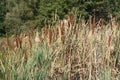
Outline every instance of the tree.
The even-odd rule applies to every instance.
[[[20,31],[23,31],[29,29],[30,24],[31,26],[30,22],[31,24],[33,19],[34,21],[34,14],[33,10],[30,5],[29,5],[31,0],[27,2],[28,1],[22,0],[17,1],[19,0],[7,0],[7,8],[8,12],[6,14],[5,19],[4,23],[5,21],[6,31],[10,33],[14,33],[16,31],[18,34],[22,32]]]
[[[1,0],[0,5],[0,35],[1,37],[4,33],[5,35],[5,27],[3,21],[4,23],[4,20],[6,12],[6,0]]]

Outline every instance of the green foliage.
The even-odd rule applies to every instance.
[[[6,6],[5,8],[6,4],[5,1],[7,0],[1,0],[0,5],[0,35],[1,37],[4,33],[5,35],[4,27],[5,27],[3,23],[4,21],[6,10]]]

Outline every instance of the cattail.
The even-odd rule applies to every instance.
[[[110,46],[111,38],[111,36],[109,36],[108,41],[108,46]]]
[[[49,44],[53,43],[52,42],[52,37],[53,35],[51,27],[49,30]]]
[[[14,33],[15,39],[15,40],[17,48],[19,47],[22,48],[22,42],[20,38],[16,33],[17,32]]]
[[[14,52],[14,49],[13,44],[12,46],[9,40],[8,34],[6,32],[6,45],[12,49]]]
[[[61,28],[61,39],[64,44],[65,36],[65,31],[64,22]]]
[[[61,27],[61,35],[64,35],[65,33],[65,31],[64,22]]]

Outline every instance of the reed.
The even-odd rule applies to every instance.
[[[2,80],[9,80],[7,79],[13,80],[11,79],[20,80],[24,80],[28,79],[33,80],[119,80],[120,74],[120,62],[119,58],[120,58],[119,52],[120,48],[120,34],[119,30],[115,30],[118,25],[118,28],[120,29],[120,23],[118,24],[118,21],[116,21],[117,25],[113,24],[114,20],[108,23],[105,23],[102,19],[96,23],[95,16],[92,20],[90,17],[86,24],[82,18],[79,23],[75,23],[72,19],[71,17],[70,21],[70,25],[65,26],[65,25],[62,21],[53,26],[48,27],[50,28],[44,27],[42,30],[42,32],[38,32],[38,30],[34,30],[36,31],[35,37],[31,38],[33,37],[29,31],[26,36],[21,36],[21,37],[14,34],[15,38],[8,36],[7,32],[6,35],[5,41],[6,45],[10,47],[10,49],[4,52],[0,51],[0,64],[2,64],[2,66],[0,66],[0,73],[5,77],[2,77]],[[19,48],[20,44],[20,40],[22,40],[22,48],[16,51],[17,54],[15,54],[10,46],[10,45],[14,39],[16,39],[16,45],[17,43]],[[41,42],[41,36],[48,39],[48,41],[44,39]],[[25,46],[25,45],[29,46],[29,45],[33,47],[31,48]],[[111,26],[113,26],[113,30],[111,30]],[[9,55],[4,53],[10,53]],[[76,25],[73,25],[73,21],[74,23]],[[111,50],[112,45],[113,49]],[[107,34],[106,36],[106,32],[108,32]],[[80,29],[80,31],[77,30]],[[22,39],[20,38],[23,37]],[[49,47],[47,46],[50,45]]]

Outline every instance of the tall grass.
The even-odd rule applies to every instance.
[[[104,24],[104,21],[101,19],[99,22],[95,21],[95,16],[92,21],[91,17],[87,22],[83,19],[80,20],[80,22],[74,21],[74,17],[73,15],[69,16],[71,17],[67,25],[63,22],[59,23],[58,21],[54,27],[46,27],[40,32],[39,37],[40,40],[36,50],[35,40],[35,36],[32,30],[31,34],[32,32],[32,38],[30,32],[28,35],[28,42],[27,46],[22,46],[22,48],[18,48],[14,51],[9,47],[8,43],[11,39],[8,39],[8,35],[6,33],[6,38],[7,46],[6,44],[7,49],[5,48],[6,51],[4,53],[1,49],[0,56],[0,78],[4,80],[34,80],[120,80],[120,36],[119,23],[118,23],[116,18],[113,18],[108,24]],[[23,40],[21,45],[25,45]]]

